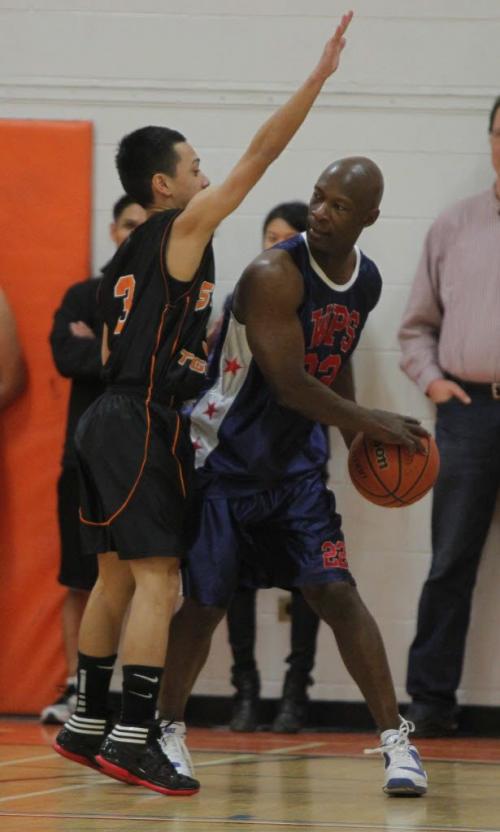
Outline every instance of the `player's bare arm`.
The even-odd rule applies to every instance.
[[[197,194],[174,223],[167,252],[167,268],[177,279],[188,281],[193,278],[205,248],[214,231],[223,219],[235,210],[263,175],[268,167],[283,151],[303,122],[327,79],[336,71],[345,42],[345,34],[353,15],[352,11],[344,14],[332,37],[326,43],[317,66],[302,85],[287,102],[272,115],[257,132],[246,151],[221,185],[208,187]]]
[[[248,342],[254,358],[281,405],[298,412],[307,418],[352,433],[361,431],[378,440],[406,446],[411,451],[425,451],[419,437],[428,435],[416,419],[388,412],[368,409],[336,393],[306,371],[304,365],[305,346],[302,327],[298,314],[303,294],[302,278],[289,255],[285,251],[271,250],[260,254],[245,271],[236,289],[233,308],[236,318],[245,325]]]
[[[25,367],[18,339],[15,321],[4,293],[0,290],[0,410],[12,402],[22,391],[25,385],[26,379]]]
[[[334,381],[333,385],[333,389],[336,394],[346,399],[354,402],[356,401],[354,379],[351,360],[349,359],[343,366]],[[344,430],[341,431],[345,443],[348,449],[356,435],[354,431]]]

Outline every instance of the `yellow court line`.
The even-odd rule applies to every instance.
[[[370,830],[374,832],[387,832],[387,823],[358,823],[351,821],[294,821],[230,817],[193,817],[170,815],[152,816],[108,814],[75,813],[63,812],[59,813],[11,812],[0,812],[0,817],[11,817],[65,819],[76,819],[118,821],[159,822],[181,822],[187,825],[192,824],[215,824],[220,825],[259,826],[294,829],[313,830],[323,829],[342,830]],[[499,832],[499,828],[485,827],[470,827],[420,825],[420,826],[399,824],[390,828],[404,832]]]
[[[64,786],[46,790],[42,790],[3,797],[0,798],[0,803],[7,802],[13,800],[24,799],[32,797],[41,796],[75,790],[104,785],[109,785],[113,782],[111,778],[106,777],[106,778],[103,777],[98,780],[91,779],[93,780],[83,784],[77,784],[69,786]]]
[[[322,745],[326,745],[326,741],[316,741],[312,742],[294,745],[289,745],[285,747],[281,748],[273,749],[268,749],[265,751],[259,752],[255,753],[262,754],[271,754],[293,752],[303,750],[308,748],[317,747]]]
[[[201,763],[197,767],[202,767],[220,765],[231,762],[238,761],[254,760],[260,756],[280,753],[293,750],[295,751],[307,748],[319,746],[325,743],[317,742],[298,745],[289,746],[285,749],[269,749],[263,752],[250,754],[243,754],[233,757],[227,757]],[[1,797],[0,803],[16,800],[80,789],[96,785],[110,784],[111,778],[103,777],[96,781],[93,779],[87,783],[70,786],[65,786],[52,789]],[[155,798],[160,798],[165,796],[158,794],[147,795],[148,799]],[[45,759],[55,757],[52,753],[51,755],[45,755],[38,759]],[[30,761],[35,758],[29,758]]]
[[[11,760],[4,761],[0,762],[0,767],[8,766],[16,764],[24,763],[28,763],[33,761],[37,761],[49,759],[56,759],[53,752],[50,754],[42,755],[22,758],[18,758]]]
[[[286,748],[270,749],[260,752],[242,752],[238,754],[205,762],[197,763],[195,769],[203,767],[221,765],[226,763],[251,761],[262,756],[267,755],[283,754],[292,751],[294,752],[324,745],[324,742],[312,742],[306,744],[287,746]]]

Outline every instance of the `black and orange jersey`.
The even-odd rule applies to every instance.
[[[199,267],[192,281],[188,283],[178,281],[167,272],[165,255],[172,224],[179,211],[169,210],[154,215],[136,230],[122,245],[109,265],[99,293],[99,303],[102,316],[107,326],[110,355],[103,370],[103,376],[109,388],[149,393],[150,399],[172,404],[178,404],[195,396],[203,384],[206,368],[206,327],[211,309],[212,294],[214,287],[214,261],[211,241],[206,247]]]

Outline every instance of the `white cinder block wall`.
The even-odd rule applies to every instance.
[[[351,154],[369,154],[383,169],[387,183],[380,221],[361,238],[364,251],[379,263],[385,282],[383,297],[364,335],[354,364],[359,397],[364,404],[416,414],[431,427],[434,411],[399,371],[396,332],[423,238],[432,219],[449,203],[487,187],[492,181],[486,132],[488,108],[500,90],[500,5],[495,0],[359,0],[340,72],[331,80],[309,120],[285,154],[217,235],[218,305],[259,247],[261,218],[279,200],[308,197],[317,174],[334,158]],[[95,166],[93,263],[96,270],[112,253],[107,233],[111,204],[122,192],[113,165],[114,148],[122,134],[145,124],[163,124],[180,128],[199,151],[205,171],[217,182],[228,171],[259,124],[311,68],[336,18],[347,6],[340,0],[313,0],[305,5],[299,0],[15,0],[0,0],[1,116],[6,118],[89,119],[95,124]],[[399,695],[403,700],[407,649],[413,634],[418,594],[429,563],[429,499],[406,510],[386,510],[370,506],[355,494],[346,477],[345,452],[334,435],[331,479],[344,519],[351,565],[365,600],[378,619],[385,638]],[[461,693],[462,702],[494,705],[500,702],[500,664],[498,656],[500,561],[497,556],[500,534],[497,521],[490,535],[477,591]],[[278,695],[289,642],[289,626],[277,621],[277,590],[259,593],[258,657],[266,696]],[[321,627],[313,693],[316,698],[356,700],[361,696],[343,668],[327,628]],[[228,694],[229,658],[224,624],[216,635],[213,651],[197,687],[197,692]]]

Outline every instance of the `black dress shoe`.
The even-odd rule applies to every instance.
[[[291,669],[286,673],[282,696],[278,707],[278,711],[271,728],[272,732],[283,733],[296,733],[305,725],[307,718],[307,710],[308,702],[307,687],[314,682],[309,674],[295,671]]]
[[[428,703],[416,702],[412,702],[409,706],[404,715],[406,719],[415,725],[415,730],[412,734],[412,738],[433,738],[453,736],[457,733],[458,728],[457,715],[457,709],[441,709]]]
[[[229,724],[230,730],[237,732],[256,732],[258,725],[259,696],[260,688],[260,680],[258,672],[253,670],[247,671],[233,670],[232,677],[232,683],[236,687],[237,691],[233,701],[233,706],[231,719]]]

